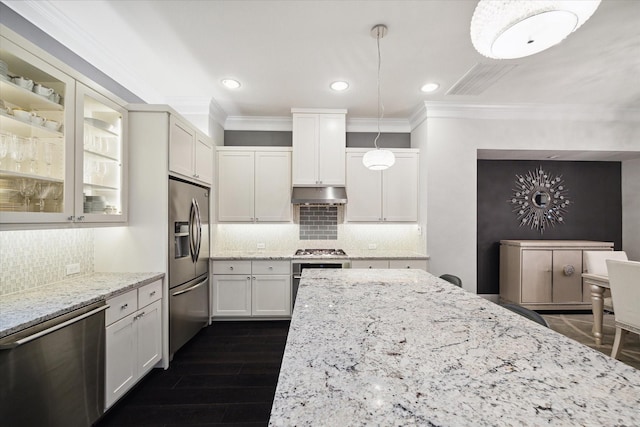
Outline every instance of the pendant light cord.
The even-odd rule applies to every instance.
[[[381,64],[380,41],[382,28],[378,28],[377,31],[377,38],[376,36],[377,44],[378,61],[377,76],[377,113],[378,117],[377,124],[377,135],[374,140],[374,145],[376,149],[379,149],[378,144],[378,140],[381,134],[380,127],[380,122],[384,115],[384,105],[381,100],[380,81]]]

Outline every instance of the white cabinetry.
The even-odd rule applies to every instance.
[[[612,242],[536,240],[502,240],[500,248],[500,296],[502,300],[518,304],[531,309],[585,309],[591,307],[589,290],[583,283],[581,275],[584,270],[583,251],[612,250]]]
[[[213,271],[212,313],[213,317],[287,317],[291,315],[291,269],[289,261],[212,261]]]
[[[291,192],[291,149],[278,149],[234,148],[220,147],[217,152],[218,166],[218,220],[222,222],[290,222],[292,217]]]
[[[389,169],[382,171],[371,171],[361,163],[366,150],[350,149],[347,152],[346,169],[347,173],[346,188],[349,202],[346,207],[346,220],[350,222],[417,222],[418,210],[418,150],[411,149],[401,150],[392,150],[396,158],[395,164]]]
[[[379,259],[364,259],[360,260],[351,260],[351,268],[380,269],[421,269],[427,272],[427,260],[413,259],[395,259],[391,260]]]
[[[189,124],[172,115],[170,123],[169,166],[170,171],[183,176],[211,185],[213,180],[213,145],[212,141]]]
[[[14,42],[3,35],[1,39],[0,59],[7,63],[10,75],[23,76],[21,81],[0,80],[0,99],[8,110],[0,109],[0,224],[23,224],[77,222],[123,222],[127,220],[127,159],[126,128],[127,112],[123,106],[124,101],[105,91],[97,91],[76,81],[81,75],[68,67],[54,67],[59,61],[23,40]],[[39,56],[33,55],[30,51],[39,52]]]
[[[105,316],[106,332],[105,387],[105,407],[108,408],[120,398],[159,361],[162,357],[162,281],[157,281],[108,300],[107,301],[108,308]]]
[[[346,110],[332,110],[292,109],[293,117],[293,185],[312,186],[316,185],[329,186],[345,186],[346,114]]]

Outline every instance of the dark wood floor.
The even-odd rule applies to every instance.
[[[196,337],[177,352],[168,370],[155,369],[110,410],[95,426],[101,427],[120,426],[219,426],[224,427],[265,426],[268,422],[289,327],[289,321],[252,321],[248,322],[216,322],[201,331]]]

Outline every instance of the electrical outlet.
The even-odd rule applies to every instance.
[[[422,234],[422,228],[421,226],[417,226],[417,232],[418,236],[421,236]]]
[[[265,249],[266,246],[265,243],[257,243],[257,249]]]
[[[70,264],[66,265],[66,274],[67,276],[80,273],[80,264],[78,263],[74,263],[76,264]]]
[[[373,243],[372,243],[368,245],[368,249],[370,250],[374,250],[377,249],[377,244]]]

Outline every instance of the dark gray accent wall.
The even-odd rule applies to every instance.
[[[244,131],[230,130],[224,132],[225,146],[292,146],[292,132],[288,131]],[[380,147],[385,148],[410,148],[410,133],[382,133],[378,142]],[[374,146],[374,139],[378,133],[352,132],[346,132],[346,146],[350,148],[369,148]]]
[[[130,103],[146,103],[140,98],[82,58],[44,32],[3,3],[0,3],[0,24],[4,25],[52,55],[122,99]]]
[[[378,146],[381,148],[411,148],[410,133],[381,133],[380,137],[378,140]],[[374,147],[374,141],[377,134],[376,132],[348,132],[346,135],[346,146],[350,148],[370,148]]]
[[[292,146],[292,131],[229,131],[225,130],[224,135],[224,146]]]
[[[589,240],[614,242],[615,250],[621,250],[622,242],[622,206],[621,183],[621,162],[525,161],[477,160],[477,293],[482,294],[499,294],[499,241],[507,239],[525,240]],[[562,176],[568,190],[568,196],[571,203],[567,210],[564,224],[546,229],[543,234],[526,226],[521,227],[509,201],[512,197],[516,174],[523,175],[541,166],[546,173]]]

